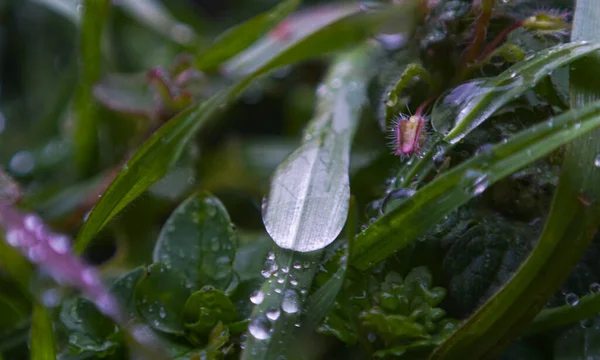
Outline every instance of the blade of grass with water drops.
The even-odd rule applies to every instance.
[[[304,33],[302,37],[295,37],[288,42],[282,42],[278,47],[270,49],[267,61],[261,60],[261,66],[249,75],[241,79],[234,85],[201,102],[191,106],[170,120],[151,136],[133,155],[112,183],[89,215],[78,236],[75,245],[75,251],[81,252],[102,227],[125,207],[153,184],[164,176],[171,165],[175,163],[185,146],[201,128],[211,121],[242,93],[255,78],[275,68],[300,61],[332,51],[364,39],[381,26],[381,21],[406,8],[404,4],[393,7],[396,11],[390,12],[387,7],[375,12],[356,11],[350,15],[343,13],[337,18],[317,28],[311,28],[312,32]],[[407,1],[408,10],[415,1]]]
[[[52,320],[46,308],[45,308],[40,304],[34,304],[30,334],[30,360],[56,360],[56,340]]]
[[[243,23],[228,30],[215,39],[210,48],[200,54],[197,58],[195,65],[200,70],[209,70],[217,67],[223,62],[236,55],[256,41],[268,31],[286,17],[300,5],[301,0],[287,0],[282,2],[275,7],[252,18]]]
[[[499,144],[483,152],[440,176],[422,188],[404,202],[381,218],[356,237],[351,258],[351,265],[363,270],[370,267],[411,243],[419,236],[453,210],[480,194],[490,185],[548,154],[559,147],[599,127],[600,123],[600,101],[580,109],[575,109],[523,131],[509,139],[506,143]]]
[[[437,101],[431,115],[433,128],[443,136],[423,158],[419,159],[406,169],[403,182],[406,187],[416,177],[422,179],[428,174],[434,163],[434,159],[441,158],[448,150],[494,114],[500,108],[522,95],[553,71],[561,67],[569,64],[600,49],[600,43],[596,42],[578,41],[571,43],[558,45],[539,52],[534,56],[516,64],[494,78],[473,81],[465,83],[452,90]]]
[[[489,358],[497,354],[516,337],[520,335],[520,330],[527,325],[545,304],[547,300],[564,282],[591,242],[600,225],[600,131],[597,127],[586,136],[575,139],[568,147],[558,185],[544,231],[530,255],[508,282],[473,315],[443,344],[434,353],[430,359]],[[596,79],[600,76],[600,56],[594,52],[571,66],[570,81],[570,93],[572,112],[584,111],[598,105],[600,90]],[[587,40],[600,41],[598,22],[600,18],[600,3],[594,0],[578,0],[576,8],[572,38],[576,41]],[[583,128],[586,120],[582,118],[580,123]]]
[[[349,159],[351,142],[361,116],[362,106],[366,104],[367,83],[372,74],[372,63],[381,48],[377,45],[368,43],[341,55],[335,60],[326,78],[317,90],[316,114],[305,130],[303,142],[276,170],[271,183],[271,188],[263,207],[263,219],[268,233],[280,248],[268,261],[272,262],[270,270],[266,274],[267,279],[259,293],[260,301],[251,300],[257,304],[253,311],[243,359],[269,359],[289,353],[300,326],[300,313],[306,302],[306,291],[310,288],[325,246],[329,245],[340,233],[348,215],[349,193]],[[292,312],[285,310],[292,297],[295,304]],[[311,327],[314,321],[309,321]]]

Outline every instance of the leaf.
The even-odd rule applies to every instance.
[[[136,285],[134,299],[137,312],[142,319],[153,328],[159,331],[170,334],[179,335],[183,335],[185,330],[182,315],[182,310],[188,298],[191,294],[191,285],[185,280],[183,276],[168,265],[160,262],[152,264],[148,267],[146,276]]]
[[[233,322],[237,317],[236,311],[232,303],[226,295],[221,291],[209,286],[205,286],[200,290],[192,294],[185,303],[183,310],[183,318],[185,327],[199,335],[207,335],[215,326],[219,322],[226,324]]]
[[[129,114],[149,116],[153,114],[156,110],[156,105],[154,97],[151,91],[145,74],[126,75],[122,74],[108,74],[93,86],[93,92],[94,98],[108,108],[112,110]]]
[[[237,245],[237,240],[227,211],[221,202],[215,197],[205,192],[192,195],[173,212],[162,229],[154,249],[153,261],[163,263],[174,270],[180,272],[194,289],[198,289],[205,285],[212,285],[222,290],[226,288],[233,275],[232,267]]]
[[[554,343],[554,360],[594,359],[600,357],[600,327],[596,316],[588,326],[584,327],[577,325],[571,327],[558,336]]]
[[[46,309],[41,304],[35,304],[33,309],[31,333],[30,334],[30,360],[56,360],[56,342],[52,320]]]
[[[572,324],[588,319],[600,313],[600,293],[594,293],[580,298],[576,306],[568,304],[561,306],[542,310],[535,318],[527,329],[527,334],[533,334],[542,332]]]
[[[2,234],[0,234],[0,264],[5,271],[18,283],[23,294],[30,294],[30,280],[33,273],[33,268],[29,261],[16,249],[8,245],[5,241]]]
[[[443,174],[419,190],[416,194],[388,213],[357,236],[350,264],[360,269],[366,269],[414,241],[420,235],[450,212],[483,192],[490,185],[574,139],[600,126],[600,103],[595,103],[581,109],[575,109],[521,132],[504,143],[495,146]]]
[[[227,30],[216,38],[210,48],[198,55],[196,62],[196,67],[201,70],[209,70],[218,66],[223,62],[234,56],[252,44],[297,8],[300,4],[302,0],[285,0],[273,8],[254,17],[241,24]]]
[[[519,330],[528,324],[549,298],[564,282],[590,244],[600,224],[600,189],[597,185],[600,181],[600,167],[595,165],[600,151],[600,131],[596,125],[588,136],[576,139],[569,145],[563,165],[560,179],[543,233],[528,258],[506,284],[471,317],[441,346],[434,353],[431,358],[436,359],[466,356],[477,358],[492,357],[513,339],[519,336]],[[600,89],[594,79],[598,73],[600,59],[597,54],[590,54],[587,58],[580,60],[572,66],[570,79],[572,112],[584,111],[598,106],[598,102],[589,103],[600,98]],[[600,5],[597,1],[583,0],[577,3],[572,39],[576,41],[587,40],[600,40],[600,32],[597,27],[597,17],[600,13]]]
[[[330,244],[341,231],[347,218],[350,193],[349,184],[349,162],[351,142],[359,122],[362,108],[366,103],[366,86],[372,70],[371,63],[375,49],[371,46],[357,48],[338,58],[332,67],[326,79],[317,92],[317,111],[305,131],[302,144],[276,169],[272,179],[269,194],[263,204],[263,220],[267,231],[279,247],[305,252],[321,249]]]
[[[60,313],[60,320],[68,331],[68,339],[70,351],[76,353],[92,352],[101,357],[113,353],[118,346],[120,346],[121,340],[117,329],[111,320],[100,313],[96,308],[93,303],[80,297],[74,297],[64,301]]]
[[[88,217],[75,241],[75,251],[81,253],[96,234],[117,214],[126,206],[167,173],[168,169],[176,162],[186,145],[200,129],[211,121],[242,93],[255,78],[275,68],[310,58],[363,40],[377,28],[381,19],[391,15],[385,8],[379,11],[338,17],[336,21],[316,27],[311,27],[310,32],[267,53],[269,58],[261,62],[261,66],[232,86],[216,94],[212,97],[189,107],[170,120],[157,131],[137,150],[103,195]],[[394,7],[393,16],[397,11],[410,17],[410,11],[416,9],[417,0],[413,0]],[[353,36],[345,41],[340,41],[340,37],[349,31]],[[413,23],[409,21],[406,26]]]
[[[93,99],[93,84],[100,79],[102,68],[102,57],[101,44],[103,27],[107,19],[111,4],[110,0],[89,1],[84,5],[79,40],[80,74],[80,82],[74,100],[76,119],[73,132],[74,151],[76,164],[83,173],[89,173],[95,164],[98,153],[98,147],[96,109]]]
[[[223,66],[226,73],[244,76],[265,67],[271,60],[271,53],[284,53],[282,59],[286,63],[292,63],[288,59],[298,58],[305,59],[314,55],[327,53],[344,48],[357,43],[383,28],[387,21],[392,19],[397,27],[395,31],[399,33],[412,31],[422,16],[421,12],[420,1],[409,0],[393,6],[384,6],[374,11],[364,11],[359,4],[317,7],[300,12],[286,19],[284,36],[267,36],[258,41],[245,51],[233,58]],[[321,36],[310,36],[314,31],[319,31]]]
[[[146,269],[143,267],[139,267],[124,274],[115,280],[111,287],[111,292],[122,307],[127,313],[129,320],[134,319],[136,311],[135,307],[134,296],[135,290],[138,283],[146,273]]]
[[[531,88],[552,71],[600,49],[600,43],[592,43],[585,41],[577,41],[571,43],[558,45],[540,52],[530,59],[516,64],[497,76],[481,83],[473,82],[462,85],[453,90],[436,104],[432,114],[432,124],[436,131],[445,134],[444,140],[452,144],[459,142],[462,138],[488,118],[496,111],[509,102],[515,99]]]

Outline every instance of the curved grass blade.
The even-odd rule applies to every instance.
[[[264,201],[263,212],[263,220],[267,231],[279,247],[305,252],[319,250],[330,244],[340,233],[346,221],[350,196],[349,173],[350,146],[361,116],[362,107],[366,104],[367,98],[366,93],[367,83],[373,71],[372,61],[374,53],[377,48],[373,45],[365,45],[348,52],[336,60],[324,82],[319,87],[317,94],[317,111],[305,130],[302,144],[276,169],[272,179],[269,195]]]
[[[236,55],[256,41],[268,31],[286,17],[300,5],[301,0],[287,0],[282,2],[272,9],[256,16],[241,24],[229,29],[215,39],[211,47],[198,56],[195,65],[199,69],[204,71],[215,68],[225,61]]]
[[[443,344],[434,353],[430,359],[463,358],[491,358],[519,335],[519,330],[528,324],[549,298],[567,278],[591,242],[600,225],[600,168],[597,163],[600,152],[600,129],[596,129],[587,136],[576,139],[569,145],[562,168],[562,172],[545,228],[530,255],[508,282],[472,316]],[[579,110],[584,105],[600,99],[600,90],[596,80],[600,73],[600,55],[591,54],[572,65],[570,79],[571,105],[575,112],[598,107],[597,101]],[[600,40],[598,21],[600,14],[600,4],[593,0],[579,0],[577,4],[572,35],[573,40]]]
[[[110,0],[87,1],[83,7],[83,15],[80,30],[79,43],[80,73],[79,85],[74,101],[76,120],[73,134],[75,161],[80,171],[84,174],[89,174],[93,168],[97,159],[98,151],[96,108],[93,93],[93,86],[100,78],[102,70],[102,53],[101,48],[102,32],[107,19],[111,3]]]
[[[600,43],[583,41],[578,41],[571,43],[558,45],[539,52],[534,57],[518,63],[508,69],[496,77],[483,81],[465,83],[456,88],[437,102],[432,113],[432,124],[435,130],[444,135],[443,139],[437,142],[425,156],[406,169],[404,184],[400,187],[405,187],[412,182],[415,177],[424,178],[434,165],[434,159],[440,158],[453,146],[461,140],[474,129],[485,121],[503,106],[522,95],[526,91],[530,89],[554,70],[571,63],[600,49]]]
[[[558,307],[543,310],[538,314],[527,328],[526,333],[528,335],[539,333],[576,323],[586,319],[594,317],[600,313],[600,294],[597,293],[585,296],[580,298],[576,306],[570,305],[565,305]]]
[[[351,264],[360,269],[366,269],[389,256],[398,250],[413,242],[416,238],[454,209],[480,194],[490,185],[551,152],[561,146],[582,135],[600,127],[600,101],[580,109],[575,109],[526,130],[512,137],[508,142],[497,145],[435,179],[393,210],[385,215],[357,236],[351,258]]]
[[[56,341],[52,321],[48,312],[41,304],[34,304],[32,319],[32,324],[30,334],[30,360],[56,360]]]
[[[313,32],[273,50],[268,61],[255,71],[231,87],[220,92],[207,100],[191,106],[177,115],[164,125],[138,149],[115,179],[87,218],[76,240],[75,251],[81,252],[101,228],[133,200],[166,174],[171,165],[175,163],[185,146],[203,126],[214,119],[226,106],[237,98],[255,78],[275,68],[310,58],[363,39],[380,26],[379,20],[389,17],[389,11],[382,10],[374,13],[359,13],[343,17],[321,28],[314,28]],[[341,41],[347,32],[356,35],[360,33],[361,37],[355,36],[351,40]],[[393,8],[405,9],[404,4]]]

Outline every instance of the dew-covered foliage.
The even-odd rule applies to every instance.
[[[299,0],[229,1],[185,0],[33,0],[2,1],[0,90],[0,359],[66,360],[335,359],[600,359],[600,112],[600,2],[593,0]]]

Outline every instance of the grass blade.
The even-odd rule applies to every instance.
[[[97,160],[98,150],[96,107],[93,95],[93,86],[100,78],[102,70],[102,59],[101,44],[103,28],[108,17],[111,1],[107,0],[86,1],[83,7],[83,13],[80,31],[79,45],[80,73],[79,84],[74,101],[76,120],[73,133],[75,161],[82,174],[90,174]]]
[[[506,143],[497,145],[442,175],[421,189],[412,197],[374,223],[357,237],[352,251],[351,264],[360,269],[366,269],[414,241],[419,236],[450,212],[482,192],[490,185],[578,137],[599,127],[600,123],[600,102],[579,109],[575,109],[526,130],[514,136]]]
[[[41,304],[35,304],[33,309],[32,322],[30,337],[30,360],[56,360],[56,341],[52,321],[48,312]]]
[[[558,186],[545,228],[533,251],[509,281],[472,316],[443,344],[434,353],[430,359],[463,358],[488,358],[494,356],[519,335],[519,330],[528,323],[545,304],[547,300],[566,279],[591,242],[600,224],[600,167],[596,165],[600,148],[600,129],[594,129],[588,136],[576,139],[569,145]],[[600,57],[595,53],[572,64],[570,80],[572,112],[595,107],[600,96],[600,90],[595,79],[600,75]],[[572,40],[600,40],[600,32],[597,25],[600,14],[600,4],[593,0],[578,0],[576,9]],[[584,106],[594,101],[592,105]]]
[[[269,54],[269,59],[259,68],[231,87],[198,104],[193,105],[176,116],[164,125],[138,149],[109,187],[88,217],[76,239],[75,250],[81,252],[98,232],[113,217],[154,183],[165,175],[170,167],[178,158],[185,146],[203,126],[215,118],[226,106],[237,98],[255,78],[275,68],[303,60],[335,50],[354,42],[362,40],[378,28],[380,20],[389,16],[389,11],[382,10],[374,13],[359,13],[341,17],[332,23],[326,24],[321,28],[314,28],[312,32],[301,38],[294,38],[291,42],[280,45]],[[345,42],[339,40],[349,32],[355,36]],[[404,4],[396,7],[404,10]]]
[[[203,71],[215,68],[225,61],[236,55],[256,41],[286,17],[300,5],[301,0],[285,0],[271,10],[262,13],[252,18],[247,21],[228,30],[215,39],[210,48],[200,54],[196,61],[196,67]]]

